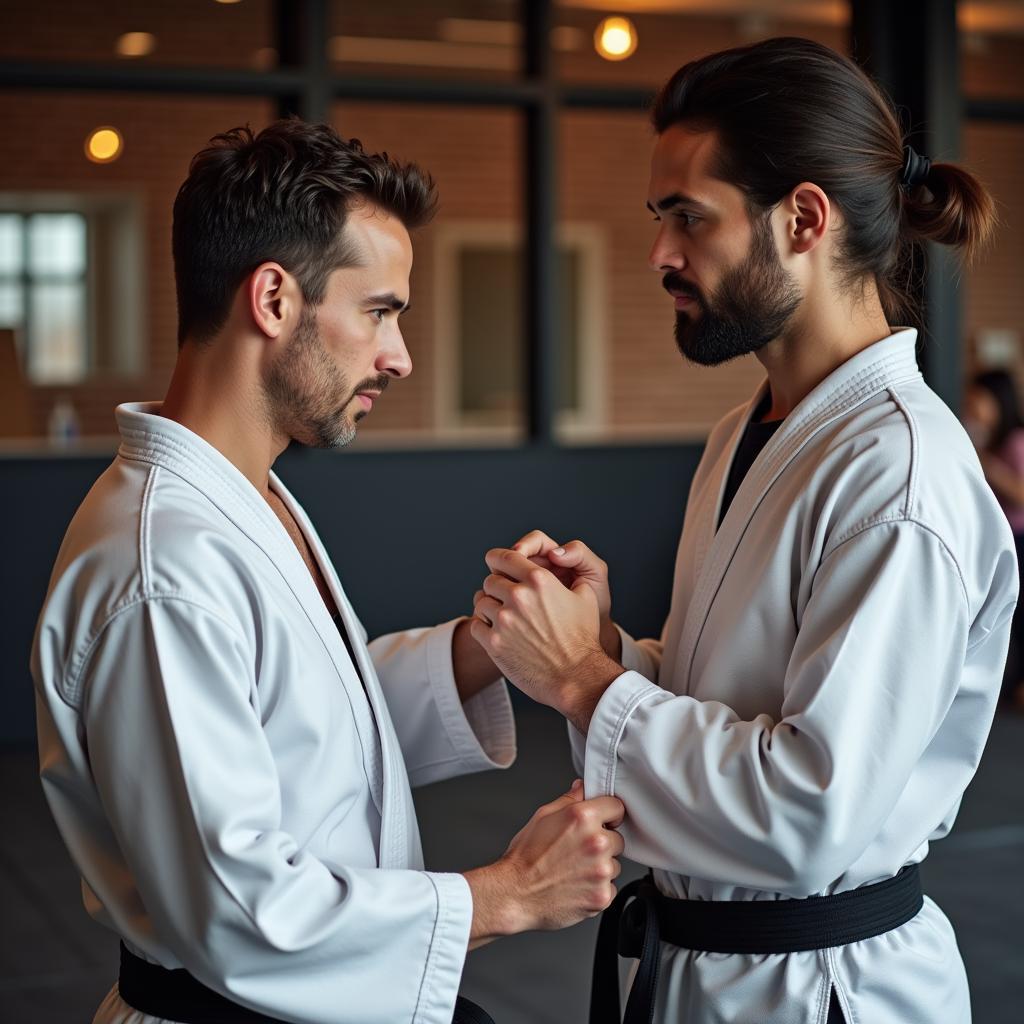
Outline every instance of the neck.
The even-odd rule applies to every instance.
[[[161,409],[161,415],[180,423],[205,440],[222,454],[266,497],[269,492],[269,472],[278,455],[287,447],[288,439],[279,435],[272,427],[259,384],[259,368],[252,355],[246,356],[246,346],[226,337],[219,337],[207,344],[186,343],[180,350],[170,385]]]
[[[807,295],[785,333],[759,351],[757,356],[767,372],[771,395],[771,406],[765,420],[784,419],[810,392],[854,355],[892,333],[873,284],[869,293],[859,298],[836,301],[835,294],[822,296],[823,301],[814,301],[815,296]]]

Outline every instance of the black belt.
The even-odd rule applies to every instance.
[[[659,891],[649,876],[625,885],[604,914],[599,927],[592,981],[589,1024],[620,1024],[620,1009],[617,955],[640,959],[621,1024],[650,1024],[653,1017],[660,959],[659,948],[661,940],[689,950],[734,954],[767,954],[817,950],[844,945],[877,936],[904,924],[918,914],[924,902],[917,864],[904,867],[893,879],[828,896],[766,901],[692,901],[669,898]]]
[[[122,943],[118,991],[124,1002],[141,1013],[185,1024],[287,1024],[281,1020],[241,1006],[202,984],[184,969],[167,969],[134,956]],[[493,1019],[476,1004],[460,996],[455,1005],[453,1024],[494,1024]]]

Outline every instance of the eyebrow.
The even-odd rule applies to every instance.
[[[402,300],[393,292],[369,296],[365,302],[370,305],[377,307],[384,306],[401,314],[407,311],[411,308],[411,304]]]
[[[701,212],[708,212],[710,208],[702,202],[680,193],[673,193],[663,198],[658,200],[654,206],[648,201],[645,206],[653,213],[668,211],[679,206],[685,206]]]

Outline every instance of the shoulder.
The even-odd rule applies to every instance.
[[[98,480],[74,516],[59,553],[37,631],[35,662],[45,644],[48,664],[70,666],[117,617],[146,607],[151,602],[177,601],[198,609],[211,610],[242,636],[251,633],[259,551],[230,518],[189,481],[161,466],[118,458]]]
[[[907,536],[918,533],[943,554],[964,582],[969,604],[977,610],[991,592],[1007,590],[1015,581],[1013,540],[1005,516],[985,480],[973,445],[953,412],[921,381],[886,390],[835,422],[816,447],[819,480],[815,490],[815,514],[822,518],[826,539],[822,549],[825,557],[865,530],[881,524],[905,524]]]

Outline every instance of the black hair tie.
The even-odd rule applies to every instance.
[[[904,158],[901,174],[900,185],[907,187],[912,187],[924,183],[928,179],[931,168],[931,160],[919,154],[911,146],[906,145],[903,150]]]

